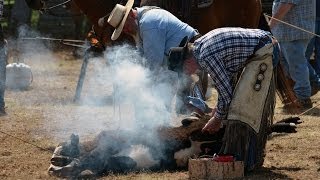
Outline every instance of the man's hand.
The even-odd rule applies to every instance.
[[[202,132],[206,132],[206,131],[210,133],[211,134],[213,134],[219,131],[219,130],[222,126],[222,119],[218,119],[214,117],[212,117],[206,124],[202,130]]]

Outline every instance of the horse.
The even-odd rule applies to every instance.
[[[233,27],[254,28],[258,28],[262,12],[262,5],[260,0],[248,0],[244,1],[232,0],[200,0],[196,1],[188,0],[178,0],[174,1],[166,0],[141,0],[141,6],[152,5],[159,6],[171,12],[175,15],[195,28],[199,29],[199,32],[203,34],[208,32],[213,29],[223,27]]]
[[[213,29],[223,27],[230,27],[259,28],[259,23],[262,17],[262,5],[260,0],[248,0],[244,1],[232,0],[198,0],[194,1],[188,0],[177,0],[173,1],[169,0],[136,0],[134,6],[158,6],[169,11],[179,18],[188,23],[195,28],[203,35]],[[106,23],[103,28],[98,26],[98,19],[110,13],[116,4],[124,4],[127,0],[93,0],[89,1],[83,0],[72,0],[67,3],[74,3],[81,12],[86,15],[89,20],[92,24],[92,33],[96,36],[93,36],[105,46],[112,44],[112,42],[110,38],[113,31],[112,27]],[[26,0],[30,7],[34,9],[45,9],[45,2],[51,0]],[[76,7],[71,7],[71,11],[77,12]],[[125,38],[129,38],[126,35]]]

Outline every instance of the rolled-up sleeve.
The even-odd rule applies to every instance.
[[[213,58],[212,56],[210,60],[203,60],[201,66],[205,68],[204,69],[208,70],[208,72],[213,80],[215,86],[218,93],[218,97],[217,110],[215,114],[214,115],[215,118],[222,119],[226,119],[227,114],[232,98],[232,86],[230,76],[224,66],[224,64],[221,60]]]

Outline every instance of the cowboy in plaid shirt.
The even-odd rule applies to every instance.
[[[252,55],[259,49],[265,45],[274,42],[269,32],[258,29],[228,28],[219,28],[211,31],[195,41],[192,45],[189,43],[187,51],[177,48],[177,57],[174,53],[175,49],[172,49],[169,60],[169,69],[176,71],[182,71],[186,74],[193,74],[197,69],[201,68],[205,70],[210,74],[218,93],[218,103],[213,113],[213,117],[211,118],[203,129],[213,133],[219,130],[221,125],[222,120],[226,119],[230,103],[233,97],[233,85],[232,80],[245,66]],[[182,51],[189,52],[183,55]],[[186,44],[183,49],[187,48]]]

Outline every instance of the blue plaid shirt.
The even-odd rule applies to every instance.
[[[315,28],[315,20],[316,6],[315,1],[317,0],[274,0],[273,5],[273,15],[277,12],[279,7],[281,3],[289,3],[294,4],[294,5],[290,11],[286,14],[282,20],[283,21],[299,27],[304,29],[308,31],[314,32]],[[274,27],[272,30],[273,35],[280,41],[278,42],[285,41],[290,41],[302,39],[310,39],[314,36],[313,35],[287,25],[282,23],[278,22]]]
[[[200,67],[208,72],[213,80],[216,90],[217,88],[218,96],[217,111],[214,117],[225,120],[233,94],[233,86],[232,79],[246,64],[248,58],[254,54],[255,49],[259,43],[260,40],[271,33],[258,29],[229,28],[220,28],[218,29],[214,29],[195,41],[193,53]]]

